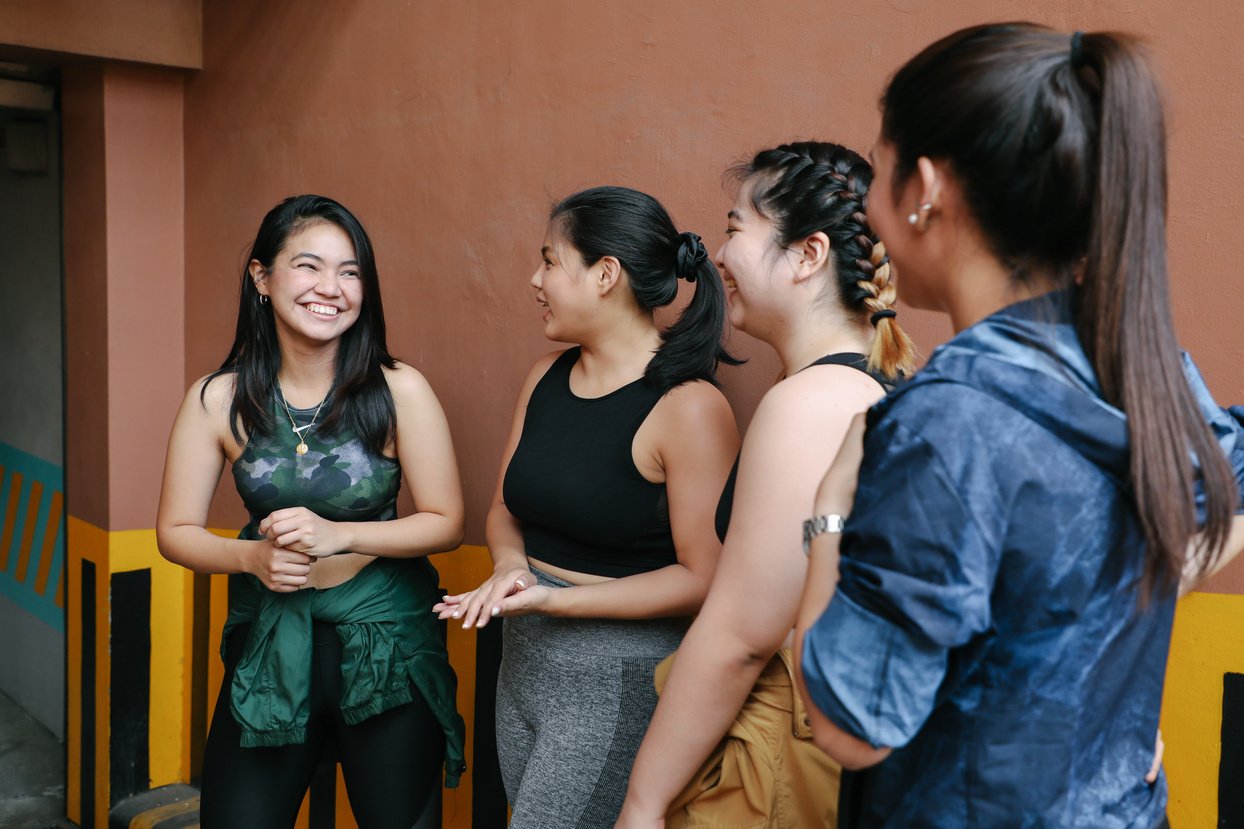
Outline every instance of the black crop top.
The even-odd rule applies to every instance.
[[[521,522],[525,548],[529,555],[555,566],[582,573],[618,577],[654,570],[676,562],[665,484],[648,482],[635,467],[631,448],[635,434],[663,394],[640,379],[598,398],[579,398],[570,391],[568,375],[580,356],[580,348],[572,348],[560,355],[531,392],[521,436],[505,474],[502,493],[508,510]]]
[[[841,365],[857,369],[867,374],[880,385],[888,393],[895,388],[896,383],[882,375],[867,368],[867,356],[857,353],[844,352],[826,355],[804,368],[821,365]],[[740,459],[737,456],[727,480],[718,504],[715,519],[715,529],[720,541],[724,542],[730,521]]]

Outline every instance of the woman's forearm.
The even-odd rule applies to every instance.
[[[157,546],[164,559],[198,573],[211,574],[228,574],[252,572],[252,555],[260,542],[219,536],[200,526],[188,524],[157,528]]]
[[[346,534],[346,544],[345,551],[383,557],[404,558],[420,557],[455,549],[461,544],[463,533],[462,522],[448,516],[432,512],[419,512],[396,520],[343,523],[339,525]]]
[[[525,568],[530,566],[526,555],[521,526],[504,505],[498,501],[494,503],[486,518],[485,527],[485,534],[489,552],[494,564],[494,572],[499,572],[513,568]]]
[[[859,770],[879,763],[889,755],[891,749],[874,747],[842,730],[820,710],[809,693],[802,667],[805,636],[824,612],[832,599],[837,587],[840,536],[836,534],[821,535],[813,540],[809,558],[809,568],[804,596],[799,609],[795,637],[795,676],[798,689],[803,698],[809,715],[814,740],[818,746],[846,769]]]
[[[692,616],[700,609],[708,588],[708,581],[680,563],[655,570],[593,584],[572,586],[554,591],[544,612],[551,616],[578,618],[642,619]]]

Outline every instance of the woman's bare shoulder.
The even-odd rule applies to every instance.
[[[236,383],[236,374],[231,371],[213,372],[197,379],[186,392],[185,403],[198,402],[209,415],[219,415],[226,418],[234,398]]]

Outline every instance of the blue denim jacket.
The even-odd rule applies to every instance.
[[[1175,598],[1157,593],[1143,609],[1138,601],[1143,539],[1129,502],[1127,425],[1124,414],[1104,401],[1071,323],[1070,293],[1058,292],[1008,307],[971,327],[937,350],[923,371],[870,411],[858,492],[842,541],[841,580],[831,604],[806,637],[803,668],[813,700],[839,727],[870,744],[895,748],[889,759],[872,769],[844,776],[840,827],[1076,827],[1149,829],[1162,819],[1166,803],[1165,777],[1152,786],[1142,780],[1152,761]],[[1244,411],[1218,409],[1190,361],[1185,361],[1188,379],[1240,480],[1244,480]]]

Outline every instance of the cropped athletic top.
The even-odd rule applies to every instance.
[[[283,593],[269,591],[251,574],[232,574],[229,581],[229,612],[221,647],[234,627],[250,625],[229,693],[232,713],[242,730],[242,747],[273,746],[305,742],[309,708],[313,621],[333,622],[342,644],[343,688],[340,711],[350,725],[422,696],[436,716],[446,736],[446,786],[455,786],[464,768],[464,724],[455,707],[456,681],[431,606],[439,599],[438,574],[426,558],[405,559],[378,557],[349,580],[335,587]],[[302,506],[331,521],[394,520],[402,469],[396,460],[374,454],[350,431],[321,435],[313,428],[303,432],[309,450],[301,456],[284,407],[274,397],[272,414],[278,420],[273,435],[253,435],[231,471],[251,519],[238,537],[249,540],[260,539],[259,522],[274,510]],[[292,416],[301,426],[311,422],[314,411],[293,409]]]
[[[895,382],[881,374],[867,369],[867,356],[858,353],[842,352],[824,356],[803,369],[821,365],[841,365],[856,369],[866,374],[878,383],[888,393],[895,388]],[[720,541],[724,542],[730,521],[740,459],[736,456],[736,460],[730,472],[718,504],[715,519],[715,529]]]
[[[568,570],[609,577],[620,577],[658,569],[676,562],[665,484],[648,482],[635,467],[631,448],[638,429],[663,395],[641,378],[599,398],[579,398],[569,388],[569,374],[581,355],[577,346],[560,355],[533,389],[526,412],[522,433],[503,480],[503,495],[507,508],[521,523],[526,551],[537,559]]]

